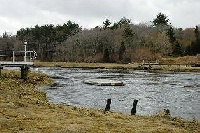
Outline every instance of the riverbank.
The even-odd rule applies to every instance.
[[[100,68],[111,69],[128,69],[139,70],[143,69],[145,70],[147,69],[153,71],[161,71],[180,72],[200,72],[200,68],[198,65],[196,66],[193,64],[200,64],[200,56],[195,56],[193,57],[188,57],[170,58],[164,58],[158,63],[153,63],[149,66],[148,62],[147,64],[146,62],[144,66],[142,62],[140,63],[129,63],[125,64],[113,63],[87,63],[79,62],[81,63],[71,62],[45,62],[35,61],[34,64],[35,67],[56,67],[71,68],[75,68],[94,69]]]
[[[83,63],[65,62],[35,62],[34,66],[37,67],[56,67],[71,68],[75,68],[92,69],[104,68],[107,69],[127,69],[140,70],[143,68],[139,67],[142,65],[138,63],[123,64],[111,63]],[[164,65],[160,64],[162,65],[151,65],[151,69],[149,70],[156,71],[165,71],[182,72],[200,72],[200,67],[193,67],[190,65],[182,65],[178,64]],[[146,65],[146,67],[149,67],[149,65]]]
[[[37,90],[38,86],[52,84],[52,80],[45,75],[41,74],[30,73],[27,81],[25,82],[20,79],[20,73],[3,70],[2,72],[3,78],[0,78],[0,120],[0,132],[4,132],[8,133],[15,132],[78,132],[143,132],[161,132],[165,133],[172,132],[176,133],[179,132],[184,133],[188,133],[200,132],[200,122],[195,121],[197,120],[189,121],[169,116],[162,113],[157,115],[149,116],[142,116],[138,115],[134,116],[126,115],[120,113],[108,112],[105,115],[102,110],[93,109],[77,107],[69,106],[61,104],[53,104],[49,103],[44,92]]]

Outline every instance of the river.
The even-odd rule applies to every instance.
[[[70,105],[95,108],[100,109],[104,109],[106,104],[106,99],[111,98],[112,100],[111,107],[111,111],[117,112],[121,112],[126,114],[130,114],[132,106],[133,100],[135,99],[139,100],[137,107],[137,114],[142,115],[151,115],[163,110],[164,109],[169,109],[172,116],[180,117],[191,120],[195,119],[200,120],[200,73],[164,73],[130,70],[96,69],[63,68],[53,68],[43,67],[41,68],[34,69],[34,71],[48,74],[50,77],[54,79],[56,86],[50,87],[46,89],[47,97],[50,102],[57,103],[62,103]],[[123,86],[100,86],[84,84],[83,81],[87,79],[103,79],[118,80],[123,82],[126,84]]]

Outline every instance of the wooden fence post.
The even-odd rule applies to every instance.
[[[111,99],[107,99],[107,102],[106,107],[104,111],[104,114],[105,112],[110,110]]]
[[[133,103],[133,108],[131,110],[131,115],[135,115],[136,113],[136,108],[138,100],[135,99]]]

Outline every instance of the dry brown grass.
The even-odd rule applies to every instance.
[[[152,65],[152,70],[170,71],[181,72],[200,72],[200,67],[192,67],[191,64],[200,63],[200,56],[194,56],[190,57],[186,56],[188,57],[169,58],[164,58],[159,62],[162,64],[158,65]],[[35,64],[36,67],[55,67],[74,68],[88,68],[92,69],[97,68],[118,69],[132,69],[136,70],[141,68],[138,67],[143,63],[132,63],[126,64],[108,63],[84,63],[66,62],[44,62],[36,61]]]
[[[95,68],[101,68],[116,69],[137,69],[137,68],[139,64],[139,63],[122,64],[112,63],[86,63],[80,62],[82,63],[70,62],[44,62],[36,61],[34,65],[37,67],[57,67],[72,68],[92,68],[90,69]]]
[[[159,61],[164,64],[176,64],[189,65],[196,64],[200,64],[200,55],[196,55],[198,56],[190,56],[178,57],[164,58],[163,58]]]
[[[199,122],[195,121],[189,121],[182,119],[175,118],[168,116],[163,115],[145,116],[136,115],[136,116],[125,115],[120,113],[108,112],[105,115],[102,110],[93,109],[78,107],[69,106],[60,104],[52,104],[47,101],[46,97],[44,92],[40,92],[36,89],[37,85],[47,84],[51,84],[53,81],[43,74],[38,74],[30,73],[28,81],[25,82],[19,78],[19,72],[3,71],[3,78],[0,78],[0,133],[26,132],[49,133],[49,132],[58,133],[68,133],[85,132],[100,133],[109,132],[113,133],[118,132],[123,133],[145,133],[167,133],[171,132],[178,133],[196,133],[200,132]]]

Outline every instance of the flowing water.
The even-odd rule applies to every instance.
[[[104,109],[106,104],[106,99],[111,98],[112,100],[111,107],[111,111],[120,112],[125,113],[129,115],[131,110],[133,101],[135,99],[139,100],[137,107],[137,114],[147,115],[150,114],[154,114],[166,108],[170,110],[171,115],[184,118],[191,120],[196,119],[200,120],[200,73],[152,73],[144,71],[126,70],[100,69],[89,69],[67,68],[39,68],[33,71],[42,72],[48,74],[56,82],[55,86],[45,89],[48,98],[50,102],[57,103],[64,103],[70,105],[78,106],[95,108],[100,109]],[[99,86],[84,84],[83,81],[87,79],[107,79],[123,81],[125,84],[125,86]]]

